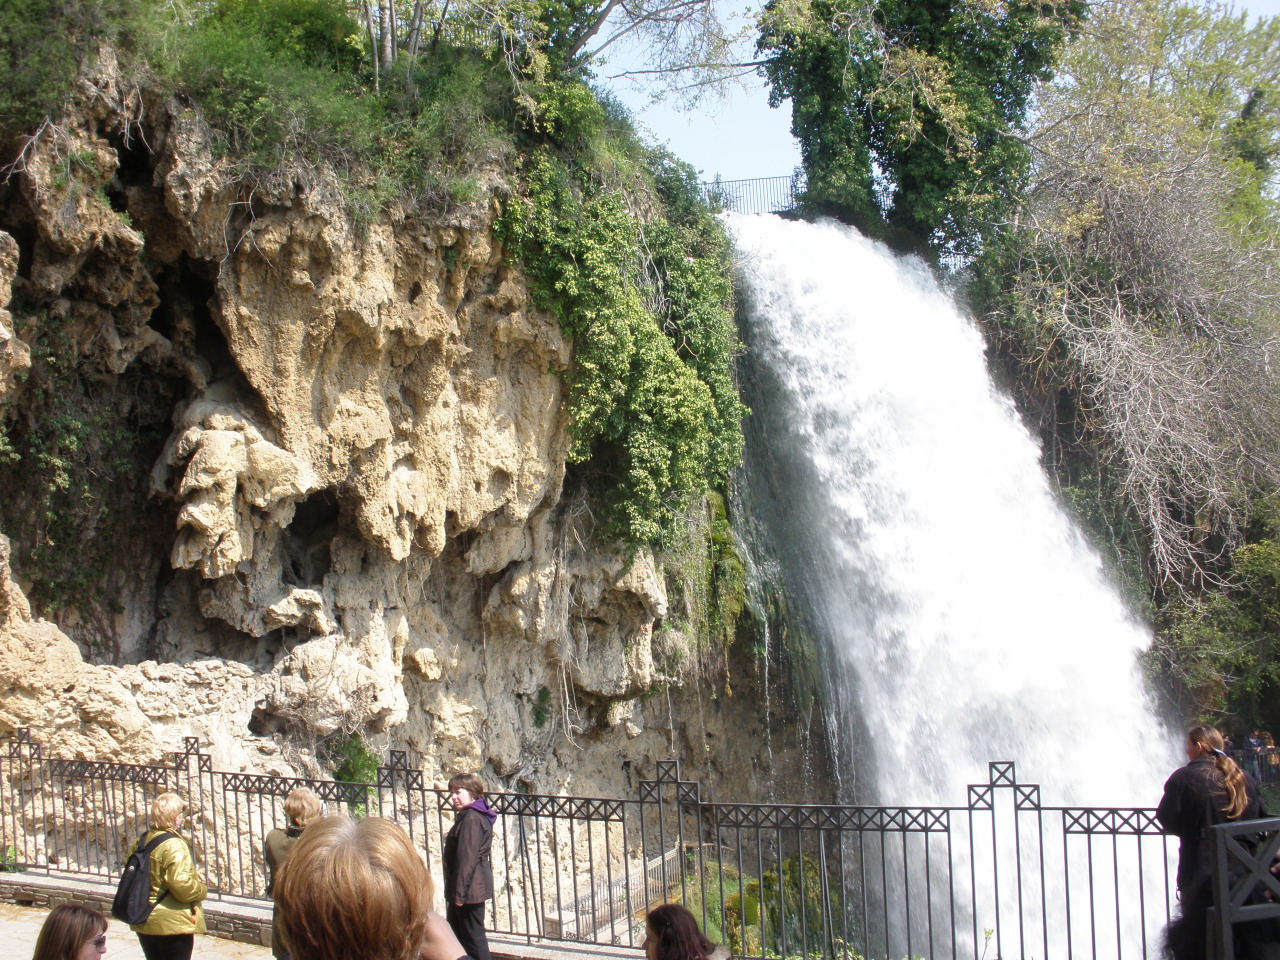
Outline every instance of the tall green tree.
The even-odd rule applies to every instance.
[[[803,201],[812,209],[872,229],[881,224],[901,243],[944,253],[971,254],[1022,187],[1030,158],[1021,137],[1028,104],[1037,83],[1049,77],[1056,52],[1084,17],[1084,0],[1057,3],[1011,0],[770,0],[762,15],[758,49],[765,57],[772,104],[792,100],[792,131],[800,143],[808,185]]]

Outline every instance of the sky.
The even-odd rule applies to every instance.
[[[599,82],[632,110],[636,125],[658,143],[665,143],[675,155],[697,167],[703,180],[711,181],[718,175],[724,180],[790,176],[800,161],[799,146],[790,133],[790,106],[786,101],[776,110],[767,105],[767,88],[763,78],[751,73],[724,98],[706,97],[697,110],[683,111],[666,102],[650,105],[648,91],[625,79],[611,81],[607,78],[633,64],[639,67],[641,58],[635,50],[622,49],[599,72]],[[715,0],[719,15],[731,29],[749,22],[753,23],[760,4],[743,7],[740,0]],[[754,32],[733,54],[740,62],[754,59]]]
[[[789,176],[800,163],[799,145],[790,134],[790,106],[788,101],[775,110],[767,105],[767,86],[762,78],[754,77],[749,87],[734,92],[727,100],[703,105],[697,111],[685,112],[664,103],[648,107],[645,96],[616,85],[612,91],[633,111],[637,125],[655,141],[666,144],[674,154],[699,169],[701,180],[729,180]]]
[[[656,142],[666,144],[675,155],[698,168],[702,180],[729,180],[789,176],[800,162],[799,146],[790,133],[790,107],[787,101],[775,110],[767,105],[767,88],[762,78],[752,76],[751,82],[720,102],[708,102],[692,112],[681,111],[667,104],[649,105],[647,95],[626,82],[603,79],[612,69],[601,70],[601,82],[632,110],[638,127]],[[1280,16],[1280,0],[1248,0],[1235,5],[1255,16]]]

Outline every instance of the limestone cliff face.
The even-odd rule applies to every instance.
[[[194,111],[118,80],[108,58],[80,87],[76,112],[30,142],[0,201],[0,344],[0,400],[21,407],[36,327],[52,318],[65,325],[83,366],[105,379],[145,375],[169,406],[135,411],[170,427],[138,482],[146,507],[113,571],[111,613],[90,623],[83,610],[61,616],[59,626],[32,618],[6,554],[0,558],[0,732],[25,724],[62,753],[138,761],[153,759],[185,735],[199,735],[227,769],[315,770],[314,744],[335,733],[356,730],[412,750],[434,776],[475,769],[540,790],[621,791],[630,764],[677,754],[729,791],[775,762],[783,775],[804,750],[804,732],[791,723],[771,735],[754,699],[726,696],[722,683],[664,674],[662,651],[692,645],[669,625],[663,565],[647,553],[632,558],[593,537],[588,510],[563,492],[567,443],[561,380],[572,353],[554,318],[534,309],[518,266],[506,261],[492,229],[505,184],[494,169],[474,205],[431,220],[394,210],[357,232],[326,172],[305,167],[249,183],[212,155],[207,129]]]

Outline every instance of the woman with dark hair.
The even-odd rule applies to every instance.
[[[99,960],[106,951],[107,920],[99,913],[77,904],[63,904],[54,908],[46,918],[37,937],[32,960]]]
[[[1208,828],[1223,823],[1264,817],[1256,781],[1225,754],[1222,735],[1211,726],[1198,726],[1189,731],[1186,747],[1188,763],[1174,772],[1167,781],[1156,815],[1165,833],[1178,836],[1180,840],[1177,886],[1181,903],[1181,916],[1170,925],[1167,932],[1167,947],[1175,960],[1203,960],[1206,955],[1207,910],[1212,904],[1212,845]]]
[[[729,951],[722,946],[716,947],[701,931],[695,918],[689,910],[679,904],[665,904],[649,912],[646,922],[646,937],[642,944],[647,960],[732,960]]]
[[[447,920],[463,946],[474,960],[491,960],[484,927],[485,902],[493,896],[493,875],[490,857],[493,828],[497,815],[488,806],[484,798],[484,783],[475,773],[455,775],[449,782],[450,800],[456,812],[455,821],[444,840],[442,855]]]

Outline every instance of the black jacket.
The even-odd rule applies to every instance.
[[[1209,827],[1230,821],[1222,811],[1229,800],[1222,777],[1211,755],[1199,757],[1174,772],[1165,784],[1164,794],[1155,814],[1165,832],[1180,837],[1180,847],[1177,880],[1178,889],[1185,893],[1210,882],[1212,849]],[[1244,772],[1248,802],[1237,821],[1255,819],[1266,815],[1260,803],[1257,783],[1249,773]]]
[[[493,897],[493,876],[490,856],[493,828],[490,818],[486,813],[469,806],[458,811],[453,825],[445,838],[442,857],[445,899],[450,903],[470,904],[481,903]]]

